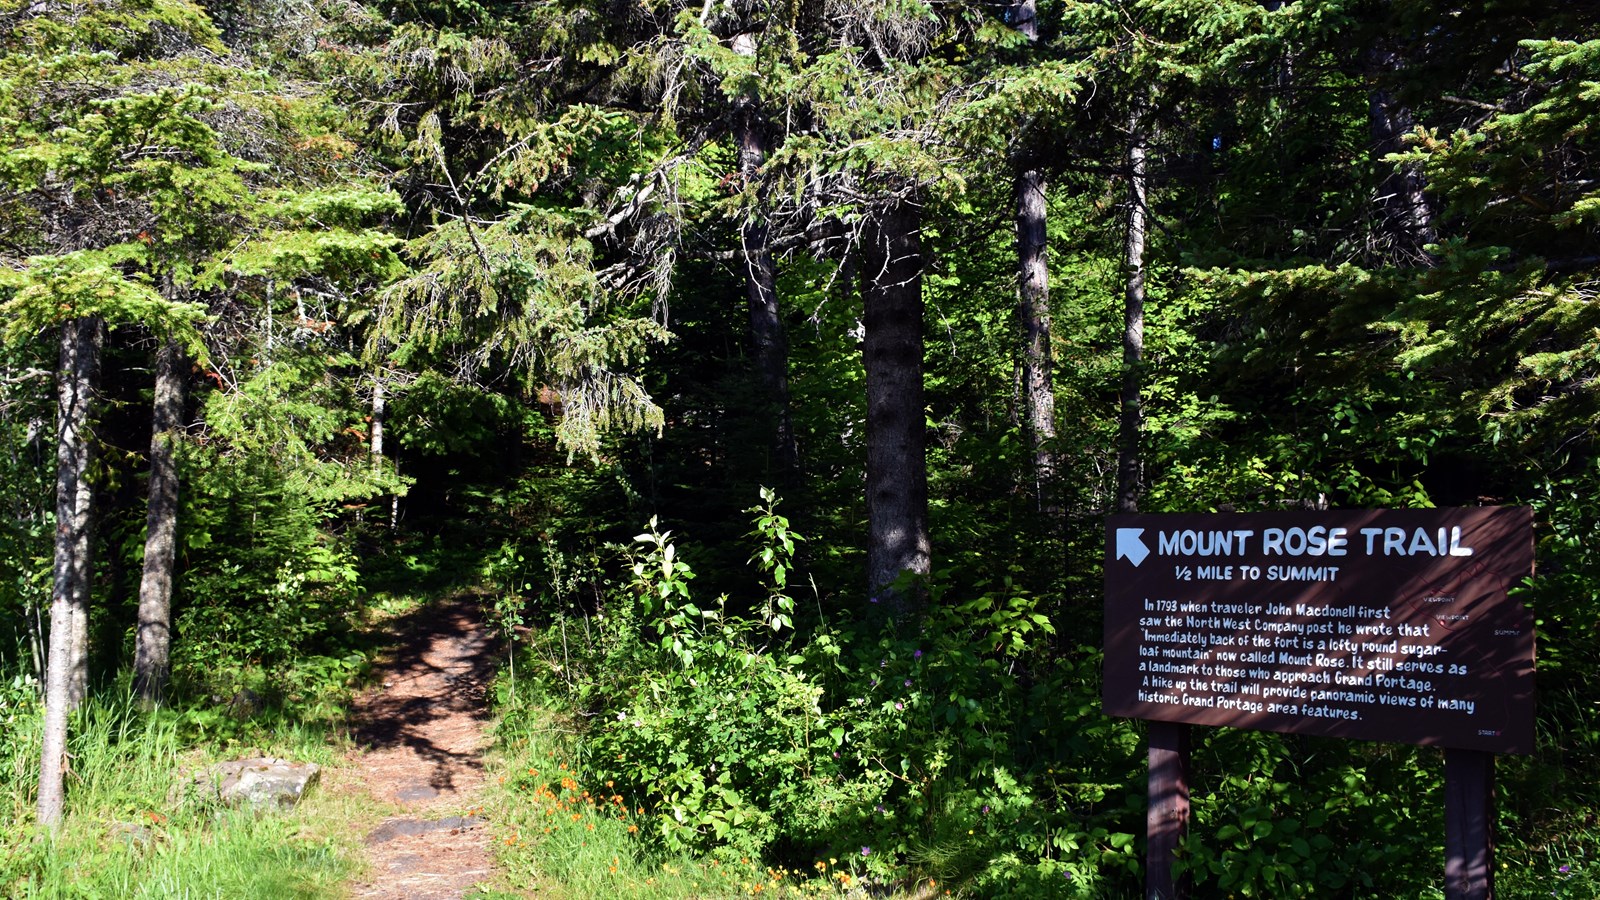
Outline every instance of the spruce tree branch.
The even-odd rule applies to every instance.
[[[620,209],[599,223],[585,230],[584,234],[585,238],[592,239],[613,233],[619,225],[637,213],[654,192],[657,186],[657,181],[653,179],[646,184]]]
[[[1509,113],[1513,111],[1500,104],[1492,104],[1452,95],[1441,95],[1442,100],[1459,105],[1499,113]]]
[[[439,141],[430,141],[430,148],[434,153],[454,198],[461,209],[461,217],[470,240],[483,265],[486,275],[493,268],[488,255],[480,241],[472,219],[470,209],[457,184],[449,168],[442,145]]]
[[[836,221],[812,226],[803,232],[790,234],[768,241],[763,249],[771,253],[780,253],[806,246],[822,249],[832,242],[844,237],[844,232]],[[746,250],[709,251],[704,253],[693,254],[695,258],[719,262],[739,261],[745,258]]]

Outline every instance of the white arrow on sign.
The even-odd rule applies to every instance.
[[[1149,554],[1149,550],[1141,539],[1144,529],[1140,528],[1119,528],[1116,532],[1116,543],[1115,548],[1116,558],[1127,558],[1137,568]]]

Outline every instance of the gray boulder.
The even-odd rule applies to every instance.
[[[310,763],[295,763],[272,757],[259,757],[249,759],[218,763],[195,777],[197,792],[229,806],[256,809],[286,809],[295,805],[320,777],[320,766]]]

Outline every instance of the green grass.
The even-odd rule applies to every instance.
[[[186,779],[220,756],[217,746],[186,746],[181,712],[141,713],[127,693],[88,700],[72,721],[66,817],[55,832],[38,827],[33,814],[40,721],[37,706],[18,713],[0,750],[0,785],[6,792],[0,827],[0,896],[19,898],[336,897],[356,867],[359,851],[350,832],[348,801],[313,790],[300,806],[278,815],[229,810],[179,790]],[[292,758],[327,761],[332,757],[324,734],[314,729],[285,729],[269,752]]]
[[[143,898],[202,897],[318,898],[339,896],[339,886],[353,869],[346,850],[336,838],[306,839],[303,816],[271,817],[232,812],[200,821],[188,816],[149,821],[145,824],[76,816],[55,836],[35,831],[19,835],[24,846],[7,848],[6,895],[21,898]]]

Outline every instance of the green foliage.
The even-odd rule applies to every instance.
[[[177,585],[175,673],[196,689],[231,690],[249,667],[284,668],[294,659],[334,649],[350,627],[350,610],[362,593],[353,534],[341,519],[369,498],[405,489],[392,470],[373,467],[364,450],[359,416],[353,411],[347,383],[330,378],[327,358],[314,353],[280,352],[273,360],[259,363],[234,390],[212,393],[205,409],[206,432],[181,448],[181,472],[185,482],[180,537],[186,566]]]
[[[776,633],[786,629],[793,629],[794,600],[787,595],[789,574],[794,568],[796,542],[805,539],[791,531],[788,518],[775,512],[778,500],[776,490],[764,487],[760,489],[761,505],[745,510],[754,515],[754,531],[748,536],[756,542],[758,549],[750,561],[770,580],[768,596],[758,613],[758,618]]]
[[[849,858],[873,881],[932,880],[972,885],[986,896],[1102,896],[1126,889],[1137,868],[1135,839],[1124,823],[1140,785],[1134,731],[1098,718],[1098,700],[1082,690],[1097,662],[1093,654],[1052,664],[1040,649],[1053,626],[1034,600],[1008,583],[965,603],[953,603],[939,588],[929,616],[910,637],[899,631],[821,629],[796,646],[788,635],[793,610],[777,579],[792,583],[790,556],[796,539],[768,490],[755,515],[757,548],[751,561],[768,579],[769,593],[744,607],[724,596],[710,605],[695,599],[692,570],[656,523],[636,538],[626,588],[609,596],[594,642],[573,651],[551,645],[557,631],[546,629],[542,657],[567,662],[544,689],[582,705],[593,717],[579,736],[589,775],[644,811],[634,822],[652,845],[669,855],[707,851],[725,863],[758,856],[800,871],[821,860]],[[551,783],[534,777],[527,790]]]
[[[135,373],[146,336],[179,339],[198,363],[200,423],[182,437],[183,508],[178,599],[178,685],[204,697],[249,688],[275,711],[245,722],[214,705],[186,708],[148,736],[86,724],[81,752],[136,769],[166,767],[177,741],[252,741],[294,714],[328,716],[365,660],[348,632],[352,610],[379,599],[361,562],[384,536],[369,502],[404,494],[392,581],[487,582],[495,624],[540,678],[510,676],[504,742],[572,754],[570,774],[512,771],[507,790],[536,809],[581,817],[560,833],[506,804],[515,872],[582,871],[572,895],[716,896],[819,867],[880,888],[929,878],[979,897],[1111,897],[1136,890],[1142,786],[1137,727],[1097,712],[1098,581],[1116,449],[1127,124],[1139,117],[1155,167],[1143,396],[1146,510],[1532,503],[1539,523],[1539,575],[1520,591],[1539,621],[1540,742],[1531,758],[1503,761],[1499,848],[1506,896],[1593,895],[1599,744],[1593,684],[1600,509],[1595,504],[1600,318],[1594,283],[1600,196],[1593,179],[1600,52],[1589,7],[1457,10],[1421,3],[1042,2],[1037,43],[993,6],[905,1],[765,7],[666,0],[623,6],[424,0],[376,6],[247,4],[218,15],[181,0],[48,5],[0,0],[0,486],[0,655],[35,656],[49,553],[49,328],[89,314],[120,328],[114,371]],[[1202,892],[1248,896],[1432,896],[1437,855],[1437,762],[1424,752],[1216,731],[1200,741],[1193,833],[1183,856]],[[911,196],[921,206],[931,513],[940,565],[925,618],[881,627],[858,589],[865,434],[855,244],[875,205]],[[1036,502],[1017,413],[1012,178],[1023,164],[1048,177],[1059,476],[1048,511]],[[786,511],[763,489],[746,552],[737,513],[768,476],[765,393],[748,371],[741,240],[758,220],[776,251],[801,469],[785,475]],[[83,832],[59,847],[11,842],[0,851],[0,890],[91,894],[175,889],[292,895],[294,883],[192,873],[149,859],[103,866],[107,834]],[[113,552],[100,585],[108,634],[123,632],[141,506],[132,500],[136,386],[115,390],[100,437]],[[13,821],[26,817],[33,676],[9,676],[0,693]],[[315,847],[268,852],[282,834],[254,826],[195,850],[267,872],[283,857],[327,873]],[[1394,174],[1421,176],[1435,243],[1407,256],[1391,232]],[[1383,104],[1417,127],[1401,153],[1376,158],[1372,115]],[[368,421],[374,368],[388,387],[389,456],[375,460]],[[543,745],[534,700],[570,711],[573,746]],[[741,168],[733,130],[751,120],[768,152],[753,178]],[[619,573],[601,567],[601,545],[649,517]],[[606,782],[631,815],[613,818],[581,799]],[[70,854],[117,875],[69,873]],[[674,544],[665,520],[709,546]],[[440,514],[470,517],[431,534]]]
[[[27,260],[9,267],[0,282],[9,343],[30,339],[40,330],[70,318],[99,315],[112,325],[135,323],[185,344],[192,358],[205,358],[199,328],[207,323],[205,308],[191,301],[191,293],[232,291],[238,275],[267,274],[284,279],[330,273],[345,284],[395,275],[394,241],[365,229],[374,214],[394,210],[393,197],[364,184],[300,195],[309,182],[349,175],[316,162],[337,141],[315,127],[314,102],[293,97],[294,89],[220,59],[216,32],[197,5],[181,2],[92,4],[60,18],[25,9],[9,19],[5,39],[15,50],[0,67],[0,120],[15,123],[0,146],[0,182],[7,190],[0,208]],[[286,163],[271,152],[288,144],[306,152],[303,159]]]
[[[639,359],[650,345],[665,338],[666,330],[648,318],[606,316],[607,296],[599,290],[588,242],[568,218],[530,205],[487,227],[478,229],[466,221],[439,227],[413,245],[422,268],[389,288],[374,326],[401,361],[438,354],[455,355],[455,373],[469,379],[486,367],[516,371],[527,391],[549,384],[559,396],[564,410],[556,435],[567,447],[591,453],[597,450],[600,433],[611,428],[660,427],[661,413],[637,381],[610,368]]]
[[[560,721],[560,714],[545,706],[525,703],[501,708],[504,715],[497,729],[502,752],[497,766],[504,774],[487,807],[496,829],[495,854],[499,873],[481,900],[520,895],[532,885],[541,895],[562,898],[605,896],[643,900],[677,900],[684,897],[731,898],[766,892],[776,896],[798,892],[806,896],[849,897],[860,887],[863,869],[859,859],[820,859],[804,867],[776,867],[752,857],[730,858],[667,853],[640,839],[640,825],[650,823],[649,813],[619,792],[616,781],[602,781],[575,760],[574,746],[565,729],[551,723]]]
[[[35,664],[34,675],[43,667],[43,610],[49,605],[50,577],[49,563],[53,547],[53,470],[52,435],[54,423],[44,362],[29,348],[0,348],[0,483],[7,487],[0,511],[0,649],[0,660]]]
[[[31,258],[24,271],[0,273],[0,291],[9,296],[0,306],[0,313],[9,319],[1,339],[14,345],[32,340],[40,331],[73,318],[100,317],[110,326],[140,323],[162,337],[179,341],[191,355],[202,359],[206,352],[197,327],[205,320],[205,310],[197,304],[169,302],[152,286],[149,279],[124,274],[123,265],[146,256],[134,246],[119,246],[100,251],[80,251],[62,255]]]
[[[648,796],[658,813],[652,827],[669,850],[703,849],[724,844],[748,856],[824,814],[818,796],[828,783],[818,689],[807,683],[791,662],[766,648],[760,634],[780,629],[784,600],[770,599],[771,614],[749,620],[728,611],[725,597],[708,609],[695,605],[688,585],[694,574],[652,520],[651,529],[634,540],[647,549],[631,563],[633,611],[610,609],[605,624],[612,649],[603,665],[634,664],[604,700],[606,724],[590,736],[594,754],[608,762],[599,770],[638,796]],[[763,515],[771,541],[757,550],[777,561],[789,536],[779,534],[770,494]],[[617,630],[641,624],[646,634],[633,637]]]
[[[1442,773],[1437,757],[1409,748],[1373,747],[1241,731],[1206,733],[1208,745],[1196,751],[1196,782],[1206,788],[1195,809],[1200,825],[1183,847],[1181,868],[1189,871],[1198,891],[1224,891],[1247,897],[1422,895],[1417,892],[1435,879],[1436,861],[1443,856]]]
[[[529,561],[514,544],[507,542],[502,545],[498,552],[485,559],[482,568],[484,578],[496,589],[486,611],[496,636],[507,647],[507,666],[511,697],[511,702],[515,703],[517,641],[520,629],[525,626],[526,593],[532,589]]]

